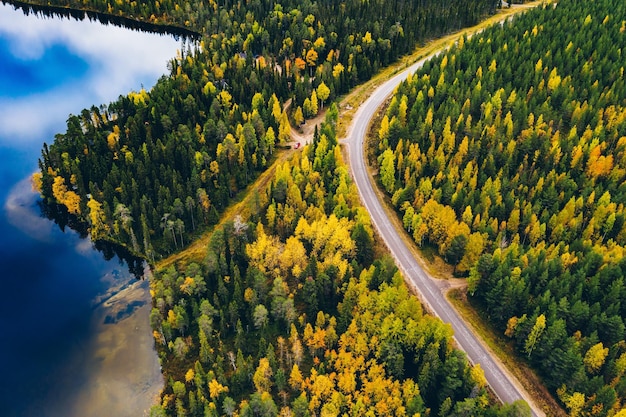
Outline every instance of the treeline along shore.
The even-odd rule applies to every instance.
[[[193,30],[172,24],[157,23],[144,21],[142,16],[124,16],[106,13],[99,11],[57,5],[30,3],[18,1],[14,1],[0,0],[2,4],[11,6],[22,11],[26,15],[34,14],[38,16],[43,16],[49,18],[71,18],[82,21],[86,18],[92,21],[96,20],[105,25],[112,25],[127,28],[132,30],[171,35],[177,38],[196,40],[201,39],[201,34]]]

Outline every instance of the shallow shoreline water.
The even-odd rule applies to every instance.
[[[80,390],[71,402],[72,406],[66,409],[65,416],[93,416],[105,409],[110,416],[126,416],[149,415],[149,409],[157,400],[163,384],[159,361],[155,351],[145,353],[146,348],[137,349],[138,346],[148,347],[153,344],[149,320],[151,305],[148,280],[133,281],[95,308],[92,325],[96,330],[81,365],[81,369],[88,370],[88,374],[96,374],[97,378]]]
[[[70,366],[65,366],[65,371],[58,374],[55,379],[57,387],[51,390],[45,402],[27,407],[22,415],[56,417],[111,416],[123,417],[148,416],[150,407],[157,402],[163,384],[163,380],[156,352],[148,352],[141,347],[153,344],[149,322],[150,300],[148,281],[134,281],[103,304],[95,308],[91,323],[94,332],[90,340],[82,341],[78,345]],[[129,314],[114,323],[107,323],[107,318],[125,309],[137,301],[141,304]],[[66,392],[63,388],[78,383],[82,386],[72,392]]]

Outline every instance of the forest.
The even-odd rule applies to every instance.
[[[275,157],[275,151],[289,140],[290,121],[295,125],[316,114],[335,98],[428,38],[475,22],[495,9],[496,0],[476,1],[468,8],[463,1],[453,0],[443,9],[437,1],[398,2],[394,11],[384,2],[281,2],[186,3],[160,2],[49,2],[56,7],[72,7],[116,15],[132,16],[145,22],[189,28],[203,34],[202,41],[185,43],[179,55],[170,61],[170,71],[150,90],[130,93],[107,105],[94,106],[68,118],[66,132],[56,136],[54,143],[44,146],[40,163],[41,173],[35,177],[35,183],[48,203],[58,204],[89,227],[92,239],[118,243],[152,262],[185,246],[194,236],[217,222],[220,214],[234,197],[258,176]]]
[[[34,184],[48,202],[88,228],[91,239],[117,243],[152,262],[181,249],[196,236],[219,223],[222,211],[287,147],[291,126],[326,109],[326,121],[316,133],[314,143],[277,168],[269,188],[258,196],[252,219],[235,218],[214,229],[203,262],[184,262],[157,272],[151,284],[153,303],[150,319],[166,382],[159,404],[153,407],[150,415],[203,416],[348,415],[526,416],[531,414],[525,402],[495,406],[480,366],[472,366],[454,345],[451,328],[425,313],[416,298],[409,293],[391,258],[379,255],[367,212],[360,205],[336,139],[337,106],[330,103],[338,96],[428,38],[473,23],[495,10],[495,0],[472,2],[451,1],[444,9],[438,1],[396,2],[394,12],[385,2],[303,2],[163,3],[103,2],[50,3],[174,26],[179,25],[203,33],[202,41],[186,43],[169,65],[170,71],[149,91],[132,92],[107,105],[94,106],[68,118],[66,132],[56,136],[54,143],[44,146]]]
[[[335,416],[342,415],[415,416],[530,416],[529,408],[523,401],[503,406],[493,406],[485,386],[486,382],[480,366],[470,367],[463,353],[453,347],[451,327],[428,315],[409,292],[390,257],[375,255],[374,236],[367,211],[361,206],[336,139],[337,108],[333,105],[313,143],[277,169],[271,182],[260,198],[261,209],[250,219],[235,218],[213,232],[204,262],[169,267],[152,280],[154,304],[150,318],[168,380],[159,405],[154,406],[150,415],[205,416]]]
[[[462,37],[454,47],[429,62],[398,88],[374,133],[372,148],[378,167],[378,182],[388,195],[405,228],[418,245],[432,247],[451,265],[459,276],[468,276],[468,299],[515,345],[520,357],[529,362],[572,415],[612,416],[626,405],[626,344],[625,337],[626,301],[624,246],[626,242],[626,93],[623,48],[626,43],[626,7],[607,0],[586,1],[564,0],[539,8],[469,39]]]
[[[626,44],[626,9],[608,0],[563,0],[459,43],[423,68],[398,89],[378,130],[377,157],[381,183],[417,244],[433,246],[461,275],[468,276],[470,300],[508,337],[572,415],[613,416],[626,402],[625,288],[624,284],[626,108],[622,46]],[[277,415],[336,415],[340,414],[509,415],[526,412],[521,405],[491,408],[480,371],[452,347],[450,329],[428,316],[407,293],[391,260],[374,256],[371,225],[357,201],[336,143],[332,109],[329,123],[317,134],[315,143],[278,170],[268,194],[259,198],[259,211],[254,219],[239,219],[214,232],[205,262],[166,270],[153,282],[155,306],[150,317],[169,381],[154,415]],[[67,131],[45,146],[34,182],[48,203],[55,204],[88,227],[92,239],[115,242],[152,262],[187,245],[193,238],[219,221],[220,213],[264,170],[288,142],[290,126],[315,115],[333,100],[429,38],[473,23],[494,10],[498,1],[402,2],[262,2],[151,2],[83,0],[48,4],[124,16],[151,24],[185,28],[202,34],[202,41],[186,43],[154,88],[124,95],[115,102],[68,116]]]

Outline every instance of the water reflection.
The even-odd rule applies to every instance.
[[[55,133],[64,131],[68,115],[89,107],[114,100],[122,93],[150,86],[166,71],[166,64],[180,46],[174,39],[85,22],[28,17],[0,3],[0,168],[0,282],[2,289],[0,308],[0,367],[3,377],[0,387],[0,416],[141,416],[154,400],[162,383],[149,325],[150,300],[147,281],[136,280],[128,272],[127,261],[120,261],[109,246],[102,253],[93,249],[90,241],[65,226],[72,224],[70,218],[60,222],[64,227],[60,228],[41,215],[38,196],[31,191],[29,177],[36,168],[42,142],[51,141]],[[130,260],[132,268],[140,272],[142,263]]]
[[[31,209],[39,199],[37,194],[32,191],[29,178],[24,178],[13,187],[9,192],[4,205],[4,209],[6,217],[9,223],[23,232],[32,238],[44,242],[52,242],[52,232],[53,224]]]
[[[140,279],[144,278],[144,272],[147,266],[143,259],[134,255],[125,247],[105,240],[91,241],[86,224],[81,222],[74,216],[69,214],[63,205],[51,204],[47,204],[35,195],[34,200],[45,219],[41,218],[35,221],[36,214],[28,210],[28,206],[23,203],[19,204],[19,199],[12,199],[10,195],[8,201],[13,200],[13,216],[18,218],[16,224],[25,231],[35,234],[40,234],[48,228],[44,225],[38,226],[26,225],[20,222],[32,219],[34,225],[38,223],[50,223],[45,220],[53,221],[63,232],[68,228],[77,233],[81,239],[76,251],[80,253],[85,253],[95,249],[101,253],[105,261],[107,261],[117,258],[121,264],[125,264],[130,272],[135,278]],[[22,190],[21,195],[27,195],[27,192]],[[20,183],[22,184],[27,180],[24,180]],[[36,231],[30,230],[34,228]]]
[[[166,65],[181,44],[171,37],[125,30],[114,26],[104,26],[93,22],[62,19],[40,19],[34,16],[26,16],[8,6],[0,4],[0,46],[0,54],[4,53],[0,76],[0,103],[0,145],[15,144],[22,146],[35,143],[38,150],[44,140],[50,141],[55,133],[63,131],[69,113],[78,114],[84,108],[113,101],[121,94],[153,85],[157,78],[166,72]],[[34,73],[38,81],[37,90],[33,91],[26,82]],[[22,86],[21,91],[10,90],[9,85]],[[18,65],[20,70],[8,73],[8,69]]]

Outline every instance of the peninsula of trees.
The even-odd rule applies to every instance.
[[[626,91],[623,48],[626,43],[626,9],[606,0],[588,1],[564,0],[527,13],[520,18],[488,30],[470,40],[461,38],[454,48],[427,64],[397,90],[379,127],[376,148],[381,183],[402,218],[405,227],[419,245],[432,245],[460,274],[469,275],[469,294],[490,321],[515,342],[520,355],[530,362],[573,415],[610,416],[626,405],[626,346],[625,337],[626,299],[624,246],[626,242],[625,202],[626,156]]]

